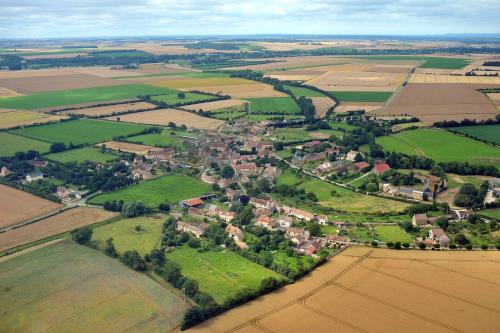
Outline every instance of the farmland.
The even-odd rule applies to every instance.
[[[127,142],[115,141],[106,141],[108,142],[99,143],[95,145],[98,148],[104,148],[120,152],[132,153],[138,155],[145,155],[149,151],[154,149],[153,147],[140,144],[136,144]]]
[[[10,128],[23,125],[30,125],[39,123],[43,123],[51,121],[57,121],[63,118],[58,116],[35,112],[26,111],[22,110],[14,110],[5,112],[5,111],[0,110],[0,129],[6,128]]]
[[[74,114],[83,115],[89,117],[94,117],[101,116],[110,115],[114,113],[119,113],[132,111],[152,109],[156,108],[156,105],[150,103],[144,102],[132,102],[128,103],[124,103],[109,105],[94,107],[82,108],[69,110],[59,112],[62,114]]]
[[[90,147],[86,147],[82,148],[69,150],[63,152],[51,154],[46,155],[45,157],[50,160],[62,163],[76,162],[79,163],[86,161],[90,161],[96,163],[103,163],[108,162],[114,160],[118,158],[118,156],[107,153],[102,152],[98,149]]]
[[[166,146],[171,147],[175,147],[179,149],[183,149],[183,139],[176,135],[172,135],[169,131],[166,130],[161,133],[157,133],[149,134],[134,136],[127,138],[128,143],[129,142],[142,144],[150,146],[160,146],[162,147]]]
[[[404,74],[398,73],[371,72],[355,71],[329,71],[306,82],[307,85],[314,86],[325,91],[356,91],[385,92],[392,92],[404,82]]]
[[[71,143],[76,144],[90,144],[108,140],[118,136],[125,136],[140,132],[147,127],[136,124],[128,124],[95,120],[76,120],[74,121],[69,121],[53,124],[19,129],[14,131],[14,133],[42,141],[53,142],[62,142],[67,144]]]
[[[489,164],[500,165],[500,148],[447,132],[443,130],[431,129],[418,129],[402,132],[394,135],[377,138],[376,142],[381,145],[387,151],[394,151],[411,155],[420,155],[428,157],[439,162],[461,161],[473,164]]]
[[[109,258],[97,251],[66,241],[47,246],[0,263],[0,273],[2,277],[2,286],[0,304],[3,311],[2,320],[2,330],[9,332],[24,332],[34,330],[52,330],[62,332],[85,332],[91,329],[97,331],[121,331],[133,327],[136,332],[161,332],[168,331],[179,325],[184,311],[189,308],[189,304],[178,296],[165,289],[144,275],[131,270],[116,260]]]
[[[217,302],[221,304],[230,297],[247,288],[255,290],[259,288],[261,280],[267,277],[274,277],[280,279],[279,275],[261,266],[250,261],[231,251],[226,250],[222,251],[213,251],[201,252],[186,246],[184,246],[176,249],[167,255],[167,260],[172,260],[180,265],[182,274],[187,277],[197,280],[201,290],[211,295]]]
[[[274,90],[273,86],[266,84],[258,83],[254,82],[256,83],[245,85],[234,85],[218,86],[202,87],[197,90],[214,94],[228,95],[236,99],[258,98],[273,97],[287,97],[287,95],[281,92]]]
[[[106,200],[142,201],[147,207],[156,207],[161,203],[176,203],[183,199],[200,196],[210,191],[210,186],[194,178],[182,175],[168,175],[152,180],[148,181],[109,193],[102,194],[92,198],[90,201],[91,204],[103,204]]]
[[[386,92],[380,91],[382,92],[370,91],[340,91],[331,93],[340,101],[343,102],[384,102],[393,94],[390,92]]]
[[[500,145],[500,124],[494,125],[488,125],[470,126],[456,127],[449,129],[453,131],[457,131],[461,133],[469,136],[473,138],[477,138],[481,140],[490,142],[495,144]]]
[[[399,226],[375,226],[374,229],[376,235],[378,239],[384,242],[399,242],[404,243],[402,242],[412,243],[412,237],[404,232]]]
[[[259,113],[264,113],[287,114],[296,114],[301,112],[298,106],[291,98],[287,97],[279,97],[275,98],[251,98],[245,99],[250,102],[250,112],[258,114]]]
[[[306,131],[304,128],[295,128],[289,127],[291,128],[286,128],[276,129],[273,134],[273,137],[280,140],[285,143],[290,142],[301,141],[305,141],[310,139],[321,138],[321,139],[328,138],[332,135],[340,138],[344,135],[342,132],[335,130]]]
[[[195,93],[185,92],[185,97],[181,97],[177,94],[159,95],[152,97],[153,101],[162,102],[168,105],[184,104],[188,104],[197,103],[201,101],[212,100],[217,98],[210,95]]]
[[[236,99],[225,99],[227,100],[223,100],[203,103],[189,105],[184,107],[186,109],[197,111],[201,110],[206,111],[212,111],[229,108],[238,107],[243,105],[244,101]]]
[[[154,81],[148,84],[158,87],[173,89],[189,89],[204,90],[201,88],[206,87],[229,86],[245,85],[258,84],[254,81],[244,79],[234,78],[222,77],[220,78],[185,78],[177,80],[172,80]]]
[[[43,153],[48,152],[50,147],[49,143],[32,139],[17,135],[5,132],[0,132],[0,142],[2,143],[0,146],[0,156],[11,156],[18,152],[25,152],[30,150],[34,150]]]
[[[433,57],[419,56],[394,56],[391,55],[387,56],[376,56],[362,57],[369,60],[383,60],[381,61],[390,60],[394,61],[397,60],[412,60],[423,61],[423,63],[418,67],[423,68],[428,68],[451,69],[461,69],[468,65],[470,61],[460,58]]]

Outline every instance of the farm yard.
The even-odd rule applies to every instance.
[[[120,156],[113,155],[108,153],[102,152],[98,149],[90,147],[83,147],[85,148],[73,149],[58,153],[49,154],[44,157],[48,159],[57,162],[64,163],[75,162],[80,163],[86,161],[90,161],[96,163],[103,163],[115,160]]]
[[[25,152],[31,150],[37,151],[41,153],[45,153],[49,151],[50,145],[48,142],[40,141],[17,135],[6,132],[0,132],[0,140],[2,144],[0,146],[0,156],[11,156],[18,152]]]
[[[93,107],[74,109],[64,111],[60,111],[59,114],[68,114],[83,115],[89,117],[96,117],[110,115],[114,113],[121,113],[126,112],[152,109],[156,108],[156,105],[146,102],[130,102],[128,103],[124,103]]]
[[[36,327],[37,330],[51,330],[63,332],[85,332],[90,329],[102,332],[112,330],[126,330],[133,327],[135,332],[162,332],[171,330],[180,324],[184,311],[191,306],[185,300],[164,288],[146,276],[130,269],[119,262],[95,250],[68,241],[64,241],[0,262],[0,273],[2,277],[2,286],[0,304],[3,311],[2,320],[2,330],[13,332],[29,331]]]

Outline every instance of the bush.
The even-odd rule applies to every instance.
[[[192,248],[196,248],[194,249],[200,248],[201,244],[200,240],[196,238],[190,238],[188,242],[187,243],[188,246]]]
[[[72,238],[73,240],[82,245],[84,245],[88,244],[91,239],[93,232],[90,228],[86,227],[84,227],[75,230],[71,232]]]
[[[481,244],[481,249],[484,250],[488,250],[488,245],[483,244],[482,246]]]
[[[396,245],[392,242],[387,242],[386,245],[388,248],[392,248]]]
[[[467,244],[465,247],[466,249],[470,251],[471,249],[472,251],[473,247],[471,244]]]
[[[374,240],[372,241],[371,242],[371,246],[374,247],[378,247],[378,242]]]
[[[118,256],[118,252],[117,252],[113,243],[113,238],[108,238],[106,241],[106,245],[104,251],[105,254],[113,258],[119,257]]]
[[[181,326],[181,330],[184,330],[197,324],[201,322],[205,319],[204,311],[198,306],[189,309],[185,312],[183,320]]]
[[[406,249],[408,249],[410,246],[411,245],[407,242],[405,242],[401,245]]]
[[[397,241],[399,242],[395,242],[394,247],[395,249],[400,250],[401,248],[401,242]]]
[[[142,271],[146,270],[146,265],[143,259],[136,250],[132,250],[134,251],[125,251],[120,259],[121,262],[133,269],[138,271]]]
[[[129,218],[138,216],[144,214],[145,210],[145,205],[141,202],[132,201],[130,202],[126,202],[123,204],[122,211],[122,215]]]
[[[452,244],[448,247],[453,250],[457,248],[458,247],[454,244]]]
[[[418,245],[419,249],[424,250],[426,249],[426,244],[422,242],[421,241]]]
[[[194,280],[187,278],[186,278],[183,283],[182,285],[182,289],[184,293],[185,294],[189,297],[193,297],[198,291],[198,282]]]

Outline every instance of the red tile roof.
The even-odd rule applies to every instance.
[[[386,163],[383,163],[375,165],[375,169],[376,173],[381,174],[382,174],[387,171],[391,169],[389,165]]]

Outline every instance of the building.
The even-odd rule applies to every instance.
[[[439,244],[441,248],[442,247],[448,247],[449,245],[450,240],[448,236],[444,233],[444,230],[440,228],[435,228],[437,229],[432,229],[430,230],[428,235],[428,239],[432,240],[434,244]]]
[[[43,168],[47,166],[48,162],[49,161],[43,160],[32,160],[30,163],[36,168]]]
[[[229,234],[233,239],[237,239],[241,241],[244,241],[245,237],[244,234],[241,229],[236,226],[232,225],[233,224],[228,224],[225,230],[225,232]]]
[[[312,141],[304,143],[302,146],[303,149],[312,149],[317,147],[321,145],[322,143],[320,141],[314,140],[316,141]]]
[[[263,209],[267,210],[272,211],[275,209],[275,205],[274,205],[273,201],[261,199],[253,197],[251,199],[250,197],[249,203],[253,205],[255,208],[259,209]]]
[[[226,222],[230,222],[236,218],[236,213],[234,212],[227,212],[219,209],[219,210],[216,211],[216,213],[218,217]]]
[[[177,230],[182,232],[186,232],[190,233],[194,235],[198,238],[200,238],[208,227],[209,225],[206,223],[186,222],[178,221],[177,224]]]
[[[375,165],[372,171],[379,176],[383,174],[391,169],[389,165],[386,163],[380,163]]]
[[[257,171],[257,167],[255,163],[251,162],[249,163],[240,163],[242,164],[233,163],[232,167],[238,174],[245,175],[251,175],[256,173]]]
[[[292,208],[289,214],[290,215],[302,220],[304,220],[308,222],[312,221],[314,219],[314,215],[313,214],[306,211],[300,210],[301,209]]]
[[[355,161],[356,156],[361,153],[358,151],[357,151],[352,150],[348,152],[346,156],[346,160],[353,161]]]
[[[202,181],[209,184],[213,184],[217,182],[217,178],[212,175],[210,175],[206,172],[203,172],[203,173],[200,178],[201,178]]]
[[[39,172],[34,172],[29,174],[25,176],[26,181],[31,182],[39,180],[43,180],[44,176],[43,173]]]
[[[465,209],[455,209],[450,213],[449,218],[454,220],[457,221],[462,221],[467,220],[469,216],[473,214],[473,211]]]
[[[304,243],[304,242],[308,240],[310,235],[308,231],[303,228],[291,227],[290,227],[286,229],[286,231],[285,236],[291,240],[294,244],[300,245]]]
[[[266,166],[262,173],[262,178],[266,179],[271,183],[273,183],[277,177],[279,177],[281,174],[281,169],[271,166]]]
[[[292,226],[293,222],[293,218],[289,216],[282,216],[284,215],[277,217],[277,222],[279,226],[279,227],[284,228],[288,228]]]
[[[358,162],[353,164],[353,165],[356,169],[356,171],[360,172],[364,169],[368,167],[369,167],[369,163],[368,163],[364,161],[360,162]]]
[[[68,199],[71,195],[71,191],[67,188],[62,186],[58,186],[55,195],[61,199],[61,200]]]
[[[149,180],[154,178],[153,174],[148,170],[144,168],[136,168],[131,171],[132,178],[136,180]]]
[[[316,220],[317,220],[319,224],[323,225],[327,225],[329,221],[328,216],[324,215],[318,215],[317,217],[316,215]]]
[[[412,218],[412,225],[415,227],[423,228],[423,227],[427,226],[428,222],[428,218],[426,214],[424,213],[422,214],[414,214]]]
[[[277,227],[278,224],[277,221],[270,217],[266,216],[259,216],[256,220],[254,224],[258,226],[260,226],[269,230],[272,230]]]
[[[327,244],[331,245],[335,245],[339,246],[348,245],[350,244],[350,239],[346,237],[334,235],[328,235],[327,234],[326,239]]]
[[[5,177],[13,173],[5,166],[0,169],[0,177]]]
[[[183,208],[198,207],[205,203],[204,202],[202,198],[190,198],[192,199],[181,200],[179,203],[179,205]]]

